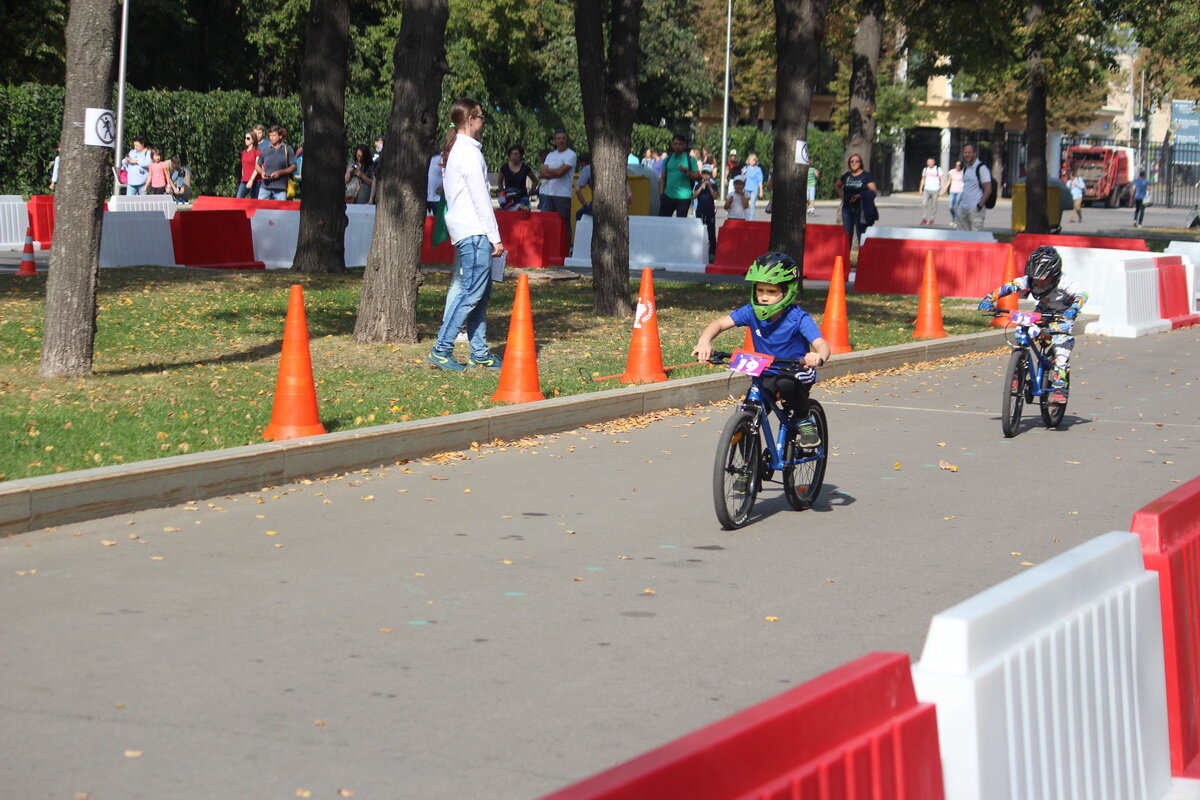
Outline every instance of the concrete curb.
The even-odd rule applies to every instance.
[[[309,437],[11,481],[0,484],[0,535],[10,534],[276,485],[301,478],[388,464],[435,453],[469,448],[472,443],[569,430],[587,424],[673,408],[710,403],[728,397],[728,378],[725,372],[656,384],[626,387],[589,394]],[[839,356],[821,371],[824,378],[901,366],[992,349],[1005,344],[1003,329],[893,346]]]

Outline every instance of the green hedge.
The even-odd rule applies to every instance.
[[[190,92],[129,89],[126,96],[125,140],[141,134],[167,157],[178,155],[193,171],[193,194],[232,195],[236,189],[243,132],[256,122],[287,127],[293,145],[302,143],[300,102],[297,97],[262,98],[243,91]],[[0,132],[0,194],[45,194],[61,125],[63,88],[24,83],[15,86],[0,86],[0,118],[6,121]],[[543,113],[521,107],[489,110],[483,150],[490,168],[498,169],[512,143],[524,145],[527,161],[534,163],[539,150],[549,148],[553,131],[561,122]],[[391,101],[349,97],[346,106],[347,159],[357,144],[371,146],[378,135],[386,130]],[[840,173],[841,141],[835,134],[810,129],[810,149],[821,170],[820,197],[832,196],[832,183]],[[773,134],[744,125],[729,129],[730,146],[742,157],[751,152],[757,152],[765,172],[769,173],[773,154]],[[632,134],[633,152],[640,156],[648,146],[668,150],[673,129],[636,124]],[[720,128],[714,126],[699,136],[696,144],[720,156]],[[565,126],[577,151],[587,149],[582,121],[567,121]]]

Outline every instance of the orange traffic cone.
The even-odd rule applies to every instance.
[[[922,339],[945,338],[947,334],[944,329],[939,295],[937,285],[936,270],[932,251],[927,251],[922,283],[920,288],[918,314],[913,335],[914,339]]]
[[[749,352],[754,352],[754,347],[752,333],[750,327],[747,327],[742,348],[743,349]]]
[[[853,352],[849,339],[844,276],[843,256],[836,256],[821,327],[821,331],[833,354]]]
[[[627,360],[626,371],[619,377],[620,381],[627,383],[637,383],[660,382],[668,380],[664,368],[657,325],[656,307],[651,268],[643,268],[630,348]]]
[[[262,433],[265,440],[281,440],[327,433],[320,421],[310,353],[302,285],[293,285],[290,289],[288,308],[271,422]]]
[[[498,402],[519,403],[545,399],[540,388],[528,276],[522,272],[518,277],[511,316],[507,342],[502,362],[498,388],[491,399]]]
[[[27,227],[23,252],[17,276],[36,276],[37,272],[33,252],[33,241],[31,228]]]
[[[1011,244],[1007,250],[1005,266],[1003,274],[1003,283],[1009,283],[1017,278],[1015,249]],[[996,300],[996,308],[1011,312],[1018,310],[1018,295],[1014,293]],[[998,316],[990,323],[994,327],[1006,327],[1009,323],[1009,318],[1005,316]]]

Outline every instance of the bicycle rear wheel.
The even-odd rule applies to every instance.
[[[1048,369],[1044,387],[1044,393],[1041,399],[1040,409],[1043,422],[1048,428],[1052,429],[1057,428],[1062,421],[1065,414],[1066,403],[1050,403],[1049,399],[1053,391],[1049,375]]]
[[[822,487],[829,448],[828,430],[826,416],[819,402],[809,400],[809,416],[820,438],[820,444],[815,448],[806,451],[798,444],[799,433],[794,429],[785,445],[783,478],[784,494],[790,505],[797,510],[805,510],[811,507]],[[811,459],[798,464],[791,463],[803,458]]]
[[[759,471],[762,445],[757,426],[757,415],[750,411],[740,410],[726,423],[719,440],[713,474],[713,491],[716,514],[723,527],[728,530],[740,528],[747,522],[759,488]]]
[[[1002,430],[1005,437],[1012,437],[1018,432],[1026,391],[1028,352],[1023,349],[1017,349],[1011,354],[1005,374],[1002,404]]]

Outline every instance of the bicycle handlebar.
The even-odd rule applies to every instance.
[[[1039,319],[1038,324],[1052,324],[1068,320],[1062,313],[1044,311],[1046,312],[1021,312],[1024,313],[1035,313],[1039,315]],[[980,313],[986,316],[996,318],[1012,315],[1011,311],[1003,309],[985,310],[980,309]]]
[[[778,367],[782,369],[806,369],[808,368],[803,359],[784,359],[774,358],[771,363],[772,368]],[[730,352],[714,350],[708,362],[712,364],[727,364],[732,355]]]

